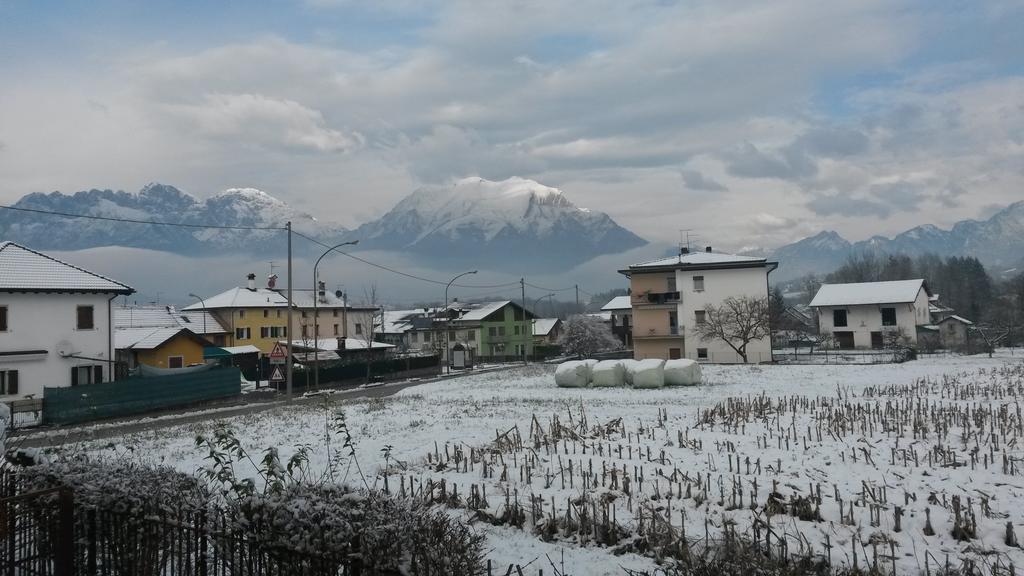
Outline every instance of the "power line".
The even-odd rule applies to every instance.
[[[0,205],[0,209],[70,218],[78,218],[107,221],[142,224],[189,228],[206,229],[262,230],[282,230],[286,228],[279,226],[251,226],[200,224],[173,222],[166,222],[116,217],[80,214],[4,205]]]
[[[443,286],[447,285],[447,282],[423,277],[412,274],[370,261],[341,250],[334,248],[333,251],[371,266],[403,276],[421,281]],[[515,286],[519,285],[519,281],[504,284],[488,285],[474,285],[452,284],[452,286],[467,288],[491,289]],[[331,248],[331,246],[313,238],[293,230],[292,233],[298,236],[325,248]]]
[[[569,286],[569,287],[554,289],[556,288],[549,288],[543,287],[528,283],[525,284],[532,288],[545,291],[552,292],[559,292],[571,290],[575,290],[575,286]]]

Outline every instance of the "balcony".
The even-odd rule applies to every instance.
[[[643,331],[635,330],[633,334],[634,339],[648,339],[681,338],[683,334],[683,330],[681,326],[666,326],[668,327],[649,328]]]
[[[643,307],[674,307],[681,301],[680,292],[674,291],[672,292],[647,292],[634,295],[631,300],[632,306]]]

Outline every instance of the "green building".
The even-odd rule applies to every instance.
[[[503,359],[521,358],[524,354],[533,355],[533,322],[536,317],[533,313],[512,301],[506,300],[471,304],[455,304],[451,308],[459,314],[457,318],[453,316],[452,324],[472,323],[480,325],[480,342],[479,355],[486,358]]]

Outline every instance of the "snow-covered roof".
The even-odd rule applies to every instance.
[[[212,314],[201,310],[197,311],[176,310],[173,306],[115,306],[113,310],[114,329],[127,328],[187,328],[198,334],[220,334],[229,332]]]
[[[630,265],[628,270],[623,272],[642,270],[648,268],[673,268],[677,267],[696,268],[707,267],[712,268],[722,266],[754,264],[767,264],[767,259],[762,257],[744,256],[731,254],[710,252],[699,252],[691,252]]]
[[[610,322],[612,319],[612,315],[611,311],[605,311],[601,312],[595,313],[590,313],[584,314],[590,317],[594,317],[606,322]]]
[[[304,339],[292,340],[293,349],[299,349],[306,350],[315,348],[321,351],[338,351],[338,338],[319,338],[315,342],[311,339]],[[366,350],[368,347],[368,343],[364,340],[360,338],[347,338],[345,341],[345,346],[344,350]],[[373,350],[394,348],[394,345],[375,341],[369,343]],[[282,344],[287,344],[287,340],[282,340],[278,342]]]
[[[259,348],[253,345],[242,345],[244,346],[219,347],[230,354],[235,355],[239,354],[260,353],[261,351]]]
[[[10,241],[0,242],[0,291],[90,292],[130,294],[135,291],[129,286]]]
[[[114,330],[114,341],[115,349],[150,350],[157,348],[180,333],[184,333],[191,336],[196,336],[189,329],[178,327],[138,327],[136,328],[120,328]]]
[[[426,312],[421,309],[414,309],[412,310],[386,310],[382,312],[383,321],[379,328],[379,333],[390,334],[401,334],[413,328],[412,319],[426,317]]]
[[[939,324],[946,322],[951,320],[959,322],[966,325],[973,325],[974,323],[969,320],[957,315],[951,315],[939,321]]]
[[[457,319],[463,321],[481,321],[491,314],[507,305],[513,303],[509,300],[486,302],[476,304],[463,304],[462,306],[465,312]]]
[[[600,309],[603,311],[609,311],[626,310],[631,309],[631,297],[627,294],[622,296],[617,296],[613,298]]]
[[[924,285],[924,279],[838,284],[823,284],[809,305],[813,307],[905,303],[914,302]]]
[[[258,308],[287,307],[287,299],[277,291],[265,288],[256,288],[252,290],[244,287],[234,287],[217,295],[207,298],[202,302],[196,302],[186,306],[183,310],[219,309],[227,308]]]
[[[533,336],[547,336],[561,320],[557,318],[538,318],[533,321]]]

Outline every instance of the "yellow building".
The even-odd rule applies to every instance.
[[[116,329],[114,334],[117,361],[131,370],[142,364],[158,368],[181,368],[204,363],[204,348],[213,344],[186,328],[150,328],[128,328]]]
[[[247,287],[235,287],[209,298],[205,298],[182,309],[190,312],[207,311],[219,321],[227,331],[227,346],[254,345],[264,354],[269,354],[277,342],[288,339],[287,322],[288,301],[283,290],[275,287],[276,277],[270,276],[267,287],[255,287],[255,274],[248,274]],[[321,338],[344,337],[360,338],[368,334],[375,308],[348,306],[341,294],[320,290],[315,301],[311,290],[293,290],[293,329],[296,334],[295,338],[313,338],[315,322],[317,335]]]

